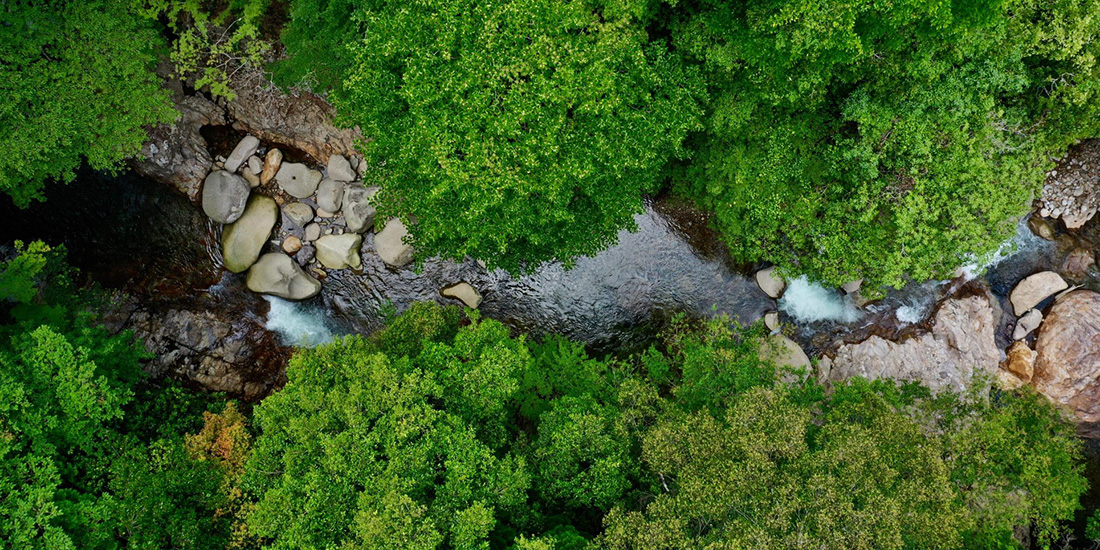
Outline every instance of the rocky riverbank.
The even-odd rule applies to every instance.
[[[376,212],[370,200],[378,187],[365,181],[354,147],[355,132],[332,126],[332,111],[322,98],[308,94],[284,94],[250,74],[236,100],[215,102],[177,87],[177,102],[183,117],[175,125],[152,130],[146,159],[133,164],[140,173],[174,186],[202,208],[214,222],[221,224],[221,265],[231,272],[247,273],[245,283],[251,290],[291,299],[306,299],[320,292],[325,281],[333,276],[344,293],[371,253],[396,270],[412,261],[412,249],[404,242],[405,228],[394,220],[371,232]],[[1099,145],[1088,141],[1073,151],[1051,173],[1028,227],[1058,250],[1041,265],[1003,268],[985,280],[960,280],[919,288],[936,293],[931,309],[888,330],[850,320],[837,322],[831,338],[791,334],[780,325],[800,322],[775,305],[786,284],[767,269],[755,274],[762,293],[773,300],[763,315],[784,353],[781,361],[813,368],[819,380],[828,384],[854,376],[921,381],[935,390],[963,391],[975,376],[990,377],[1009,388],[1027,384],[1077,415],[1084,435],[1093,437],[1100,410],[1096,404],[1098,330],[1091,319],[1097,315],[1093,234],[1100,234],[1089,212],[1095,213]],[[256,388],[229,376],[201,375],[201,366],[167,369],[213,388],[256,394]],[[859,280],[836,290],[836,297],[855,311],[880,311],[871,319],[902,318],[901,311],[883,310],[879,303],[867,303],[859,293]],[[477,308],[483,293],[456,277],[438,282],[436,297],[450,297]],[[249,135],[213,154],[201,131],[212,126],[232,127]],[[156,343],[172,340],[161,332],[188,333],[171,327],[217,325],[215,321],[183,312],[184,323],[166,322],[165,331],[145,330]],[[483,275],[463,270],[465,278],[491,285]],[[225,324],[205,334],[231,334]],[[211,341],[223,339],[192,335],[183,337]],[[231,370],[234,360],[225,360],[223,371]],[[339,305],[344,298],[329,298]],[[647,292],[645,284],[634,291]]]

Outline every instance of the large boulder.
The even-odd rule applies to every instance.
[[[260,144],[260,140],[253,136],[249,135],[243,138],[236,146],[225,161],[224,166],[225,170],[232,172],[236,172],[240,166],[256,152]]]
[[[944,390],[964,392],[976,374],[995,377],[1001,358],[1001,351],[996,344],[993,311],[987,296],[973,296],[965,298],[946,300],[935,313],[932,330],[897,343],[874,335],[861,343],[841,345],[833,358],[825,357],[819,362],[819,377],[825,381],[837,382],[858,376],[870,379],[887,378],[902,381],[914,381],[923,383],[935,392]]]
[[[779,298],[785,289],[786,283],[776,272],[776,268],[773,266],[758,271],[755,276],[759,287],[769,296],[773,298]]]
[[[214,221],[225,224],[232,223],[242,216],[252,187],[242,178],[226,170],[218,170],[210,174],[205,180],[202,193],[202,207],[205,213]]]
[[[344,193],[345,183],[328,178],[324,178],[320,183],[317,192],[317,202],[319,209],[334,213],[340,210]]]
[[[349,161],[342,155],[330,155],[327,167],[328,177],[336,181],[345,182],[350,182],[356,179],[357,173],[352,167]]]
[[[1100,438],[1100,294],[1087,290],[1075,290],[1059,298],[1051,308],[1041,327],[1035,344],[1037,353],[1032,381],[1036,390],[1075,415],[1079,423],[1078,432],[1087,437]]]
[[[362,233],[374,225],[377,210],[371,201],[380,188],[373,186],[365,188],[360,185],[352,185],[345,189],[343,197],[343,211],[348,230],[353,232]]]
[[[290,195],[300,199],[310,197],[316,191],[322,176],[320,171],[312,170],[304,164],[283,162],[276,175],[276,180],[279,186]]]
[[[317,295],[321,289],[321,283],[303,271],[293,259],[283,253],[267,253],[260,258],[249,270],[246,280],[247,287],[254,292],[272,295],[291,300],[303,300]]]
[[[780,334],[768,335],[767,344],[760,349],[760,359],[770,361],[781,367],[791,367],[798,369],[811,367],[811,361],[802,348],[795,342],[789,338]]]
[[[443,296],[457,299],[463,302],[468,308],[476,309],[480,304],[482,300],[481,294],[471,285],[465,282],[460,283],[446,287],[440,291]]]
[[[239,273],[248,269],[257,259],[278,220],[278,208],[274,200],[266,196],[256,195],[249,200],[243,215],[234,223],[225,227],[222,234],[222,248],[225,267],[232,272]]]
[[[337,235],[326,235],[315,240],[316,258],[321,264],[332,269],[341,269],[349,267],[356,269],[362,266],[359,252],[362,242],[362,236],[355,233],[348,233]]]
[[[391,218],[386,224],[382,231],[375,235],[375,247],[379,256],[386,264],[396,267],[405,266],[413,261],[413,247],[407,244],[402,240],[409,234],[403,222],[396,218]]]
[[[1029,276],[1019,282],[1011,292],[1010,297],[1014,312],[1018,316],[1035,307],[1049,297],[1068,288],[1068,284],[1054,271],[1044,271]]]

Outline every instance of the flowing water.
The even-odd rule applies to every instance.
[[[700,317],[726,313],[745,324],[755,322],[767,311],[780,310],[782,321],[796,325],[795,337],[812,354],[873,333],[895,338],[924,324],[939,299],[957,287],[942,281],[915,282],[861,309],[835,288],[826,288],[801,278],[792,280],[779,303],[762,293],[749,273],[753,266],[737,266],[727,257],[701,215],[671,200],[652,200],[636,218],[636,232],[621,231],[617,244],[592,257],[579,258],[571,270],[551,262],[528,276],[513,277],[504,272],[486,270],[473,261],[427,260],[420,271],[387,267],[373,251],[373,235],[365,235],[362,271],[330,271],[320,296],[302,303],[260,299],[243,289],[243,276],[222,271],[217,227],[184,197],[162,185],[127,174],[116,177],[85,171],[79,185],[49,187],[49,200],[25,210],[4,206],[0,241],[41,239],[67,245],[72,262],[106,287],[127,288],[154,304],[196,305],[266,318],[266,326],[289,345],[317,344],[346,333],[368,333],[382,326],[389,313],[400,312],[418,300],[459,303],[439,295],[442,288],[464,280],[479,290],[484,298],[479,309],[484,316],[500,320],[522,332],[540,335],[554,332],[588,344],[596,351],[630,350],[647,344],[677,312]],[[990,259],[969,269],[976,277],[981,271],[996,295],[1003,297],[1017,280],[1052,261],[1054,245],[1033,236],[1022,223],[1019,233]]]

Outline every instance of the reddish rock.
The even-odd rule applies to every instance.
[[[935,315],[932,330],[900,342],[895,342],[875,336],[856,344],[846,344],[839,347],[834,358],[824,357],[819,363],[819,380],[836,382],[857,376],[869,379],[889,378],[899,381],[918,381],[936,392],[946,390],[964,393],[977,373],[995,377],[1001,357],[1001,351],[995,344],[993,310],[986,295],[944,301]]]
[[[1079,420],[1078,432],[1085,437],[1100,438],[1100,294],[1086,290],[1076,290],[1058,298],[1041,326],[1036,343],[1037,356],[1032,381],[1036,390],[1072,413]]]

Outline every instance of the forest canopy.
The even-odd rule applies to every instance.
[[[0,163],[0,187],[21,205],[37,198],[44,179],[70,179],[83,158],[95,169],[111,168],[139,150],[146,126],[173,119],[170,103],[153,68],[168,59],[187,83],[215,96],[234,96],[226,76],[235,63],[262,66],[283,86],[308,87],[329,97],[340,123],[364,130],[365,177],[384,189],[377,197],[385,213],[403,218],[422,257],[474,258],[516,272],[599,252],[632,226],[646,195],[673,192],[705,208],[737,261],[776,263],[785,271],[836,285],[863,278],[867,290],[951,275],[956,268],[996,249],[1012,232],[1052,163],[1071,143],[1100,134],[1097,97],[1100,0],[851,3],[794,1],[514,0],[493,3],[371,0],[242,0],[208,5],[195,2],[56,2],[43,6],[21,3],[0,10],[1,121],[9,154]]]
[[[146,356],[130,333],[110,334],[93,314],[107,296],[94,288],[79,289],[58,248],[26,246],[0,267],[0,275],[19,291],[4,298],[0,312],[0,517],[0,548],[270,549],[378,548],[459,549],[507,550],[743,547],[1014,548],[1022,531],[1044,545],[1060,540],[1086,486],[1073,426],[1054,406],[1031,391],[1004,392],[978,384],[969,395],[933,394],[921,386],[855,379],[826,391],[811,378],[760,358],[771,341],[762,327],[740,328],[725,318],[706,321],[677,320],[657,343],[644,351],[619,357],[593,357],[580,345],[556,336],[534,341],[472,311],[420,302],[371,337],[349,336],[318,348],[299,349],[288,365],[286,386],[253,408],[144,377],[139,364]]]

